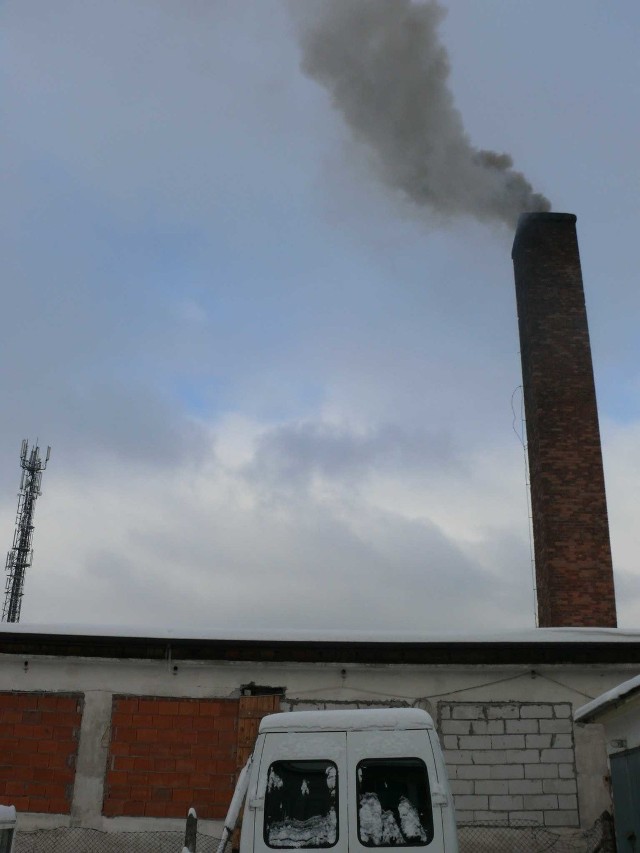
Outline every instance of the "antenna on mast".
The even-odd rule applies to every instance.
[[[7,555],[6,566],[7,575],[5,593],[5,600],[2,615],[2,622],[19,623],[26,568],[30,566],[33,560],[32,539],[34,527],[33,520],[36,499],[41,493],[40,489],[42,474],[50,458],[51,449],[49,446],[43,463],[40,457],[40,449],[37,442],[29,451],[28,440],[24,439],[21,446],[20,460],[22,471],[21,483],[18,498],[18,506],[13,544]]]

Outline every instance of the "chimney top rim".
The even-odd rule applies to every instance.
[[[533,220],[544,220],[548,221],[559,220],[570,220],[574,222],[577,220],[576,214],[568,212],[542,211],[533,211],[520,214],[518,221],[518,229],[526,222]]]
[[[512,259],[517,249],[524,232],[531,226],[540,225],[544,226],[548,223],[559,222],[575,224],[577,220],[576,214],[565,212],[548,212],[538,211],[524,213],[519,216],[514,238],[512,253]]]

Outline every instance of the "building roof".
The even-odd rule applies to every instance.
[[[444,664],[477,664],[640,663],[640,631],[604,628],[548,628],[502,633],[459,635],[333,631],[263,631],[247,629],[235,633],[174,628],[162,630],[122,626],[38,625],[3,623],[0,627],[0,653],[9,654],[128,659],[290,662]]]
[[[574,721],[586,723],[598,717],[607,710],[628,700],[631,696],[640,692],[640,675],[626,681],[597,697],[592,701],[577,709],[574,715]]]

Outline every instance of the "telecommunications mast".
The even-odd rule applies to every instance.
[[[30,566],[33,558],[32,539],[34,526],[33,519],[36,499],[41,494],[40,489],[42,473],[45,469],[50,457],[51,448],[47,447],[47,454],[43,463],[40,457],[40,449],[37,443],[29,451],[27,438],[22,442],[20,460],[23,471],[18,499],[18,506],[13,545],[7,556],[6,565],[7,576],[2,621],[13,623],[19,622],[26,567]]]

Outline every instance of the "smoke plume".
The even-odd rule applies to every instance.
[[[550,209],[549,200],[537,193],[523,175],[513,169],[511,156],[473,148],[448,88],[449,62],[446,50],[438,39],[437,28],[445,12],[435,1],[420,4],[407,0],[321,0],[300,27],[303,71],[330,91],[335,108],[342,113],[355,138],[367,145],[375,168],[386,185],[399,190],[419,206],[426,206],[444,216],[469,215],[485,220],[499,220],[512,225],[521,212]]]

